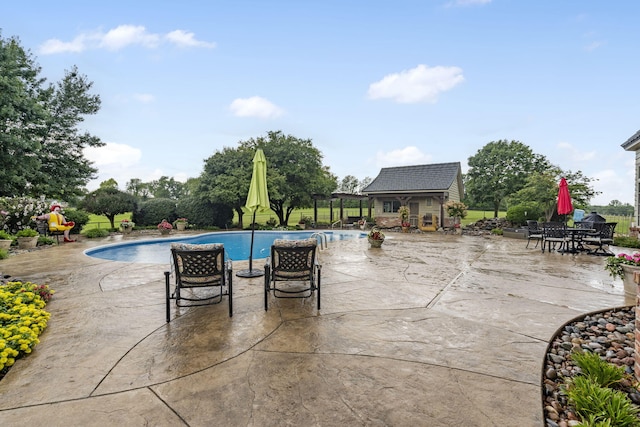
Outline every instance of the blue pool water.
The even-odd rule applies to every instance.
[[[86,250],[85,254],[92,257],[114,261],[145,263],[165,264],[170,262],[170,244],[175,242],[195,244],[216,243],[224,244],[226,255],[234,261],[248,260],[251,241],[251,231],[235,231],[233,232],[216,232],[197,235],[192,237],[168,238],[137,241],[107,245],[96,248]],[[270,247],[275,239],[304,239],[310,237],[315,231],[256,231],[254,236],[253,259],[265,258],[269,256]],[[326,236],[328,242],[366,237],[365,233],[354,231],[322,231]]]

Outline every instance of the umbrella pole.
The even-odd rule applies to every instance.
[[[236,277],[242,277],[247,278],[258,277],[264,275],[263,271],[259,269],[252,269],[252,255],[254,243],[255,224],[256,210],[254,210],[253,215],[252,223],[251,242],[250,247],[249,266],[249,270],[242,270],[236,273]]]

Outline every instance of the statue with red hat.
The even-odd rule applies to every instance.
[[[76,224],[72,221],[66,221],[65,217],[61,212],[61,206],[57,203],[53,203],[50,208],[50,213],[37,216],[36,219],[43,220],[47,220],[48,224],[49,230],[53,232],[57,232],[62,231],[64,236],[64,242],[75,242],[75,240],[70,238],[70,231]]]

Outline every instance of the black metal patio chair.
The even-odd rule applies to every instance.
[[[591,246],[597,246],[587,252],[592,255],[610,256],[615,254],[607,248],[610,245],[614,243],[614,232],[618,222],[608,222],[606,223],[594,223],[593,226],[597,231],[594,233],[585,235],[582,239],[583,244]]]
[[[170,278],[171,272],[165,272],[166,298],[166,321],[170,322],[170,300],[175,299],[177,307],[199,306],[203,305],[216,304],[222,301],[223,296],[228,295],[228,302],[229,316],[233,317],[232,292],[232,263],[230,259],[225,259],[225,253],[223,244],[194,244],[172,243],[171,247],[172,261],[172,270],[175,276],[175,286],[173,294],[170,289]]]
[[[542,243],[541,248],[542,252],[545,252],[545,246],[550,253],[552,249],[564,254],[563,248],[564,250],[568,245],[569,240],[565,231],[566,227],[566,224],[561,222],[544,222],[542,225]]]
[[[265,266],[264,284],[265,310],[268,310],[269,296],[272,290],[275,298],[310,298],[317,292],[317,310],[321,308],[321,267],[317,259],[317,238],[310,238],[302,240],[292,240],[276,239],[271,247],[270,254],[266,261]]]
[[[538,245],[543,237],[543,232],[539,225],[538,221],[532,220],[527,220],[527,243],[526,247],[527,249],[531,240],[535,240],[536,242],[535,249]]]

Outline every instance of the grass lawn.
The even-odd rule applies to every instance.
[[[87,230],[95,228],[104,228],[108,229],[111,227],[108,219],[104,216],[91,214],[88,224],[82,230]],[[493,217],[493,211],[480,211],[468,210],[468,216],[461,221],[463,225],[474,223],[479,220]],[[313,208],[296,210],[290,215],[289,226],[295,226],[302,217],[306,216],[313,218],[314,213]],[[260,212],[256,214],[256,223],[265,225],[267,221],[272,218],[277,220],[277,216],[271,210],[263,213]],[[330,208],[318,208],[318,217],[320,223],[330,224]],[[132,213],[115,215],[115,225],[117,229],[121,220],[126,219],[132,220]],[[345,208],[342,213],[346,216],[359,216],[359,208]],[[247,226],[251,223],[251,215],[245,214],[243,218],[244,225]],[[340,213],[338,208],[334,208],[334,222],[339,217]],[[237,215],[234,215],[233,223],[237,225],[238,219]],[[507,212],[500,212],[498,217],[504,217]],[[363,215],[367,213],[366,209],[363,209]]]

